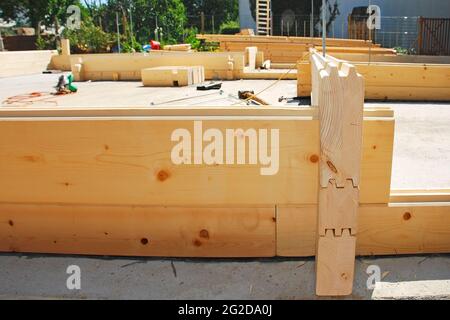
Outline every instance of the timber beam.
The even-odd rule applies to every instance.
[[[320,296],[333,296],[348,295],[352,293],[353,283],[357,228],[357,216],[359,201],[359,194],[362,148],[362,131],[364,100],[364,81],[361,75],[357,74],[355,67],[349,64],[341,63],[325,57],[315,51],[311,51],[311,61],[313,77],[313,104],[317,104],[319,111],[320,133],[320,184],[319,188],[317,246],[316,261],[316,293]]]

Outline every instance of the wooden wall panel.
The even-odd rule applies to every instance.
[[[175,129],[186,128],[193,132],[194,119],[168,117],[165,121],[157,118],[104,118],[0,118],[0,174],[3,183],[0,187],[0,202],[59,203],[152,205],[175,206],[309,204],[317,203],[318,163],[318,122],[307,117],[277,119],[261,117],[248,120],[238,117],[221,120],[205,117],[203,123],[204,131],[208,128],[229,129],[280,129],[280,156],[278,173],[270,176],[261,175],[261,165],[223,165],[217,166],[195,165],[173,165],[170,156],[172,148],[176,143],[171,141],[171,134]],[[365,121],[361,192],[361,201],[365,203],[387,203],[389,196],[394,122],[390,117]]]
[[[247,208],[207,208],[124,206],[43,205],[22,205],[1,203],[0,208],[0,252],[26,252],[132,256],[201,257],[271,257],[275,255],[275,207]]]
[[[359,207],[356,255],[384,255],[407,254],[442,253],[450,252],[450,203],[413,203],[409,204],[373,205],[363,205]],[[317,206],[287,207],[279,206],[277,210],[277,256],[313,256],[315,252],[317,213]]]
[[[450,100],[450,64],[403,63],[402,61],[409,61],[402,58],[398,57],[400,62],[396,63],[397,56],[389,62],[372,62],[370,65],[364,62],[352,62],[365,79],[365,99],[388,100],[400,100],[439,101]],[[297,96],[309,96],[311,91],[311,75],[310,64],[307,62],[302,62],[298,64],[297,81]]]

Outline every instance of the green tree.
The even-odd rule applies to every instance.
[[[15,20],[27,20],[32,27],[36,29],[37,33],[39,36],[38,30],[43,22],[48,26],[52,25],[56,27],[60,26],[61,21],[64,21],[67,15],[66,13],[67,7],[73,4],[80,5],[79,0],[0,0],[0,8],[4,19]]]
[[[149,39],[155,39],[155,30],[157,26],[162,29],[162,36],[165,43],[172,43],[182,40],[184,25],[186,21],[186,12],[182,0],[108,0],[107,2],[101,3],[94,0],[85,0],[84,3],[87,7],[92,17],[94,22],[104,30],[110,33],[117,33],[116,18],[117,13],[119,16],[119,26],[120,32],[124,37],[130,41],[136,39],[141,43],[147,43]]]
[[[200,16],[202,11],[209,20],[213,15],[216,30],[220,29],[217,27],[224,23],[232,21],[238,21],[239,11],[239,0],[183,0],[185,5],[188,18],[189,25],[200,25]]]

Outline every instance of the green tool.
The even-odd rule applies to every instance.
[[[72,74],[69,74],[67,78],[68,82],[67,88],[72,92],[77,92],[78,88],[72,84],[72,83],[74,79]]]

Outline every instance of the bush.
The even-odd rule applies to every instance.
[[[54,36],[38,36],[36,42],[36,49],[39,50],[55,50],[56,48],[56,41]]]
[[[227,21],[221,24],[219,33],[220,32],[222,34],[235,34],[240,32],[240,27],[239,22],[232,20],[231,21]]]
[[[114,36],[105,32],[100,28],[94,25],[92,22],[88,21],[89,22],[82,22],[80,29],[75,30],[65,29],[63,33],[64,38],[69,39],[71,44],[71,49],[73,53],[105,53],[110,52],[114,44]]]
[[[133,37],[131,41],[129,39],[125,39],[123,35],[121,38],[121,52],[126,53],[138,52],[142,52],[143,50],[142,46],[139,42],[138,43],[134,37]]]
[[[195,37],[198,33],[198,29],[195,27],[191,27],[193,28],[188,28],[184,30],[184,36],[185,34],[184,41],[186,43],[187,43],[191,44],[192,48],[192,49],[199,50],[201,46],[201,41]]]
[[[202,42],[202,41],[196,38],[197,33],[198,35],[198,30],[195,26],[191,28],[185,29],[184,33],[185,37],[184,42],[187,43],[191,44],[192,49],[202,52],[213,52],[218,50],[218,44]]]

